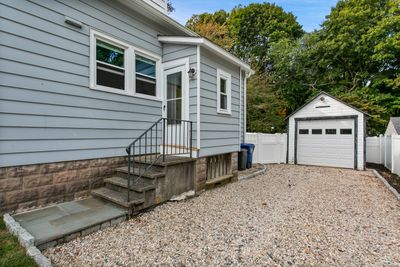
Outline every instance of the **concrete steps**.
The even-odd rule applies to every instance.
[[[128,166],[116,169],[115,175],[104,180],[106,186],[92,191],[92,195],[96,197],[110,202],[126,209],[130,212],[137,212],[148,208],[168,200],[174,195],[188,191],[193,189],[192,180],[186,178],[191,178],[195,159],[165,155],[165,162],[161,156],[152,155],[145,157],[146,156],[135,157],[134,164],[131,168],[130,177],[131,181],[130,188],[128,185]],[[130,200],[128,204],[128,192],[130,197]]]
[[[96,196],[109,201],[125,208],[133,208],[142,204],[145,202],[145,198],[137,198],[139,197],[135,196],[130,195],[134,198],[131,198],[129,202],[127,201],[128,197],[127,194],[124,194],[115,190],[107,188],[108,187],[104,187],[91,191],[92,195]]]

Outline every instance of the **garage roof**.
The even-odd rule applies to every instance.
[[[390,120],[392,123],[396,132],[400,135],[400,117],[391,117]]]
[[[322,95],[325,95],[332,98],[337,101],[353,109],[358,111],[358,112],[362,113],[367,116],[369,117],[371,116],[367,113],[345,102],[335,97],[330,94],[323,91],[322,91],[310,100],[308,101],[303,105],[291,114],[284,119],[286,120],[288,119],[297,113],[299,111],[309,104]]]

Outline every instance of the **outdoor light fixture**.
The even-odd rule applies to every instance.
[[[193,79],[195,76],[197,72],[197,70],[196,69],[191,67],[188,72],[189,76],[189,77]]]

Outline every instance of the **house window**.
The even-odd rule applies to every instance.
[[[340,132],[341,135],[351,135],[352,133],[352,129],[341,129]]]
[[[152,53],[123,42],[114,38],[91,29],[90,34],[90,88],[92,89],[144,98],[161,101],[160,94],[161,89],[159,81],[161,78],[160,71],[161,57]]]
[[[309,130],[307,129],[300,129],[299,132],[300,135],[308,135],[309,134]]]
[[[116,89],[125,90],[125,49],[106,42],[101,40],[96,40],[96,85],[108,87]]]
[[[136,93],[143,94],[151,96],[156,96],[157,91],[156,88],[156,61],[147,58],[136,54],[136,64],[135,62],[136,70]]]
[[[322,129],[312,129],[312,134],[315,135],[322,135]]]
[[[325,134],[328,135],[336,135],[337,131],[336,129],[325,129]]]
[[[218,69],[217,72],[217,104],[217,111],[218,113],[227,114],[231,114],[231,75],[228,73]]]

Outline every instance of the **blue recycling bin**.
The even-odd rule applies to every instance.
[[[253,154],[255,147],[255,145],[250,143],[242,143],[241,145],[241,149],[246,149],[247,151],[247,165],[246,163],[247,168],[252,168],[253,158]]]

